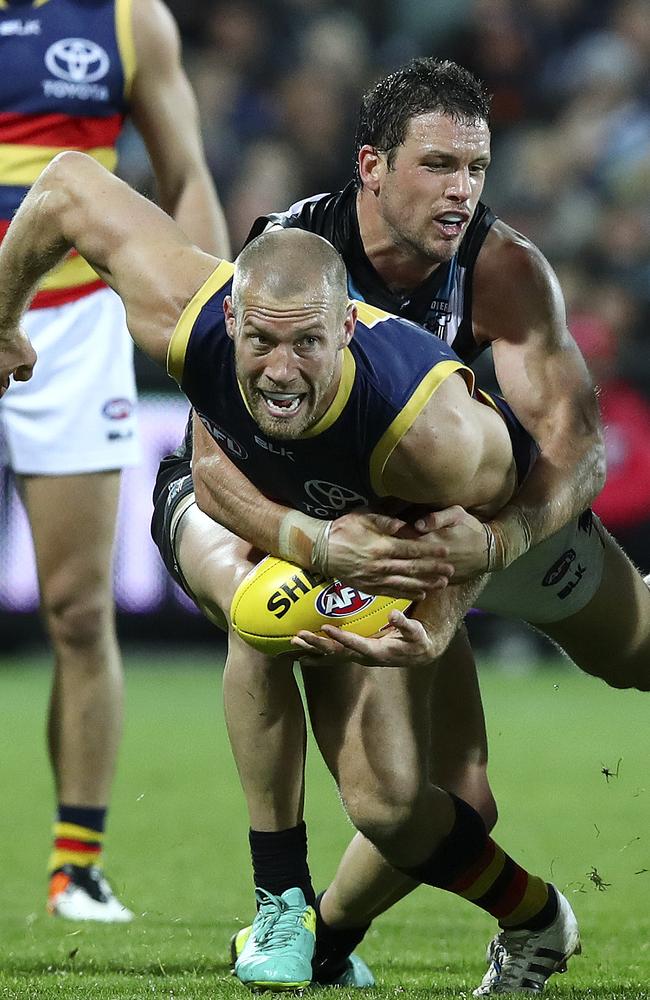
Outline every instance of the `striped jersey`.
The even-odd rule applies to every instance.
[[[71,149],[84,151],[113,172],[117,162],[116,143],[128,109],[128,93],[135,69],[135,53],[131,25],[131,0],[0,0],[0,211],[0,240],[4,235],[12,217],[34,180],[57,153]],[[91,266],[73,251],[45,277],[31,307],[39,308],[63,304],[90,293],[103,285]]]
[[[167,366],[212,435],[242,472],[268,497],[316,517],[334,518],[358,507],[383,510],[390,501],[384,483],[384,470],[391,454],[442,382],[456,372],[465,379],[469,392],[474,392],[474,376],[446,343],[415,324],[364,303],[358,303],[358,320],[354,337],[343,353],[342,374],[335,399],[320,419],[299,438],[288,440],[270,438],[261,430],[248,409],[236,375],[233,343],[226,330],[222,301],[231,292],[233,265],[223,261],[186,306],[170,341]],[[520,479],[526,474],[536,454],[535,445],[504,402],[477,391],[476,398],[498,410],[507,422]]]

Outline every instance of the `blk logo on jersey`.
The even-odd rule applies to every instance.
[[[319,594],[316,600],[316,607],[320,614],[332,617],[345,617],[356,614],[368,606],[376,599],[372,596],[365,594],[349,586],[335,582]]]
[[[8,36],[13,35],[20,36],[37,35],[41,33],[41,25],[39,20],[35,19],[20,19],[18,18],[0,23],[0,36]]]
[[[47,50],[45,57],[45,64],[48,70],[56,80],[43,80],[43,88],[46,96],[58,98],[76,98],[82,100],[94,100],[107,101],[109,97],[108,87],[98,82],[106,76],[110,67],[110,58],[103,48],[91,40],[79,38],[66,38],[54,42]]]

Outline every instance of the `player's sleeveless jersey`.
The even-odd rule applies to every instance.
[[[272,226],[303,228],[323,237],[333,244],[344,259],[348,273],[349,292],[352,298],[365,301],[423,326],[453,347],[455,352],[465,363],[470,364],[489,344],[478,345],[473,335],[471,316],[472,306],[472,278],[475,261],[486,237],[496,218],[486,205],[479,203],[458,250],[449,262],[440,265],[427,280],[407,296],[401,297],[391,291],[373,267],[365,252],[361,238],[356,209],[356,189],[352,181],[343,191],[332,194],[318,194],[295,204],[286,211],[258,218],[251,229],[248,241]]]
[[[464,377],[471,393],[474,386],[473,374],[445,343],[414,324],[359,302],[359,319],[353,339],[344,352],[342,376],[336,398],[321,419],[300,438],[288,440],[271,439],[262,432],[248,410],[236,377],[233,344],[224,327],[223,300],[231,290],[233,265],[223,261],[186,307],[172,336],[168,354],[168,370],[182,388],[213,437],[252,483],[270,498],[320,518],[334,518],[359,506],[381,510],[386,496],[382,473],[391,453],[441,383],[455,371]],[[479,393],[476,398],[506,413],[520,478],[526,474],[535,455],[535,445],[504,403]]]
[[[0,0],[0,225],[0,240],[4,235],[11,218],[39,173],[57,153],[65,149],[83,150],[112,171],[116,165],[115,145],[127,110],[128,93],[135,68],[135,55],[131,29],[131,0],[36,0],[32,1]],[[80,297],[104,285],[91,267],[74,252],[45,278],[31,307],[54,306]]]

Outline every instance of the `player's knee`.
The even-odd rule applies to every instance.
[[[104,642],[108,636],[112,636],[114,628],[112,598],[108,595],[85,595],[75,594],[57,596],[45,603],[45,617],[50,638],[55,648],[63,650],[83,650],[96,648]]]
[[[350,790],[341,789],[341,794],[349,817],[355,828],[380,848],[385,845],[399,839],[402,833],[412,821],[417,811],[424,790],[420,782],[409,777],[403,783],[397,781],[383,781],[380,786],[365,783]]]

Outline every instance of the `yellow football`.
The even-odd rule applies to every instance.
[[[238,587],[231,604],[231,621],[236,632],[250,645],[266,654],[277,655],[294,650],[290,640],[301,629],[318,632],[322,625],[331,624],[363,636],[371,636],[387,625],[389,613],[394,609],[404,611],[411,605],[409,600],[391,597],[367,595],[338,581],[324,580],[316,574],[274,557],[268,556],[251,570]]]

